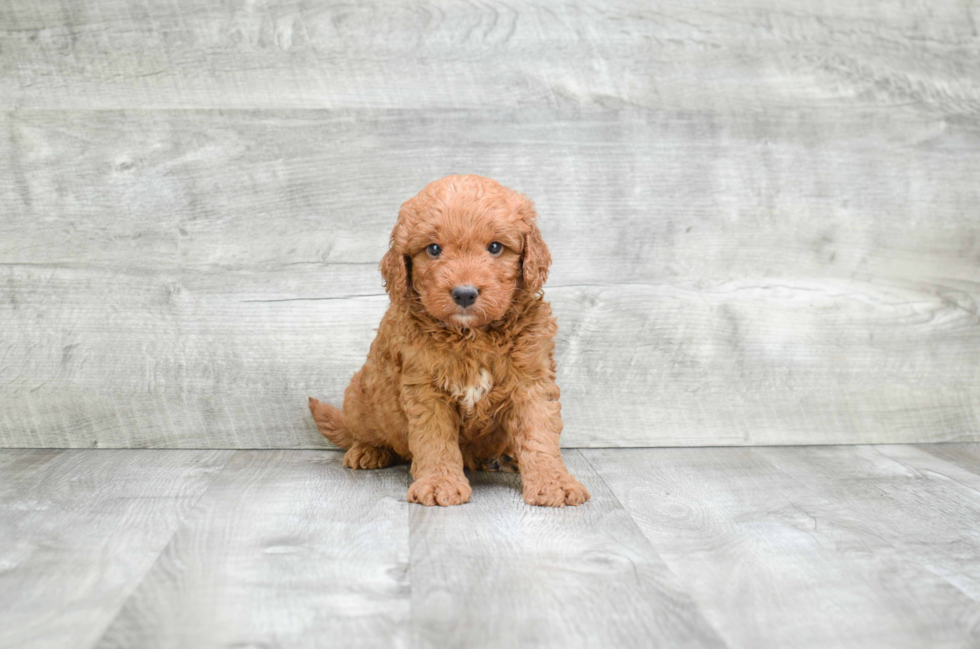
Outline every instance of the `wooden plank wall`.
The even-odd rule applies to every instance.
[[[980,440],[980,2],[866,3],[756,0],[477,3],[461,2],[359,4],[247,1],[9,0],[0,6],[0,447],[324,447],[305,411],[308,394],[336,401],[364,356],[386,304],[377,267],[399,204],[432,179],[463,171],[491,176],[535,198],[555,261],[547,293],[560,319],[559,361],[568,446],[797,444]]]

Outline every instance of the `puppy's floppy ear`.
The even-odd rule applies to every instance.
[[[415,198],[403,203],[399,211],[398,219],[391,233],[389,243],[389,249],[380,262],[379,268],[383,277],[386,289],[392,301],[406,298],[409,294],[411,260],[406,251],[408,233],[416,215]]]
[[[398,251],[393,241],[389,250],[382,259],[379,266],[384,281],[385,287],[392,301],[405,298],[408,293],[408,280],[407,265],[408,261],[405,256]]]
[[[531,201],[521,196],[523,200],[519,211],[528,227],[524,237],[524,246],[521,259],[524,286],[528,295],[534,295],[542,289],[547,278],[551,260],[550,252],[543,240],[541,233],[536,222],[537,215]]]

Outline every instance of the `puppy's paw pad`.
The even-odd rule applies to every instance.
[[[590,494],[586,488],[572,476],[568,475],[559,479],[540,481],[533,480],[526,482],[523,491],[523,498],[529,505],[538,506],[561,507],[568,505],[573,506],[582,504],[590,499]]]
[[[473,492],[463,476],[455,477],[440,476],[419,479],[412,483],[408,490],[407,497],[408,502],[416,503],[428,506],[449,506],[462,504],[469,501]]]
[[[353,469],[377,469],[389,466],[393,460],[393,454],[387,449],[381,448],[359,443],[355,443],[346,453],[344,457],[344,466]]]

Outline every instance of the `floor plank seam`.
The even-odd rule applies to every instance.
[[[877,446],[873,446],[873,450],[881,456],[898,463],[919,475],[925,476],[927,478],[931,475],[943,476],[941,477],[947,480],[973,492],[980,496],[980,489],[974,486],[965,483],[945,473],[939,471],[917,468],[881,452]],[[927,454],[931,457],[936,458],[936,460],[945,464],[955,467],[946,460],[931,454]],[[915,446],[911,445],[901,445],[918,450]],[[940,493],[938,497],[942,497]]]
[[[906,554],[911,556],[917,565],[939,578],[969,599],[980,604],[980,599],[967,591],[953,581],[946,575],[938,571],[931,565],[925,561],[919,552],[910,551]],[[917,468],[881,452],[876,445],[870,445],[874,452],[891,461],[895,462],[920,475],[925,475],[923,471]],[[952,482],[980,495],[980,491],[973,487],[962,483],[939,472],[931,472],[940,475]],[[911,444],[901,444],[900,446],[922,451]],[[943,500],[943,495],[936,493],[930,494]],[[936,458],[939,462],[948,463],[941,458]],[[890,500],[894,500],[890,495],[884,494]],[[932,458],[936,456],[929,454]]]
[[[961,443],[925,444],[913,443],[909,444],[914,448],[962,469],[976,476],[980,477],[980,455],[974,462],[961,463],[949,456],[948,448],[952,448],[956,450],[972,449],[980,451],[980,444],[972,442],[963,442]],[[946,449],[938,450],[932,447],[946,447]]]
[[[94,649],[101,645],[106,635],[127,605],[138,591],[146,579],[152,572],[162,557],[171,545],[179,532],[183,530],[187,523],[191,520],[198,505],[210,491],[221,475],[225,473],[235,457],[243,451],[239,450],[231,450],[227,458],[219,471],[215,472],[207,486],[188,508],[188,513],[185,519],[180,524],[176,526],[168,539],[152,562],[148,566],[146,570],[139,580],[135,581],[132,588],[120,602],[115,614],[107,623],[98,637],[87,649]]]
[[[894,542],[888,540],[888,545],[898,554],[912,561],[921,568],[940,579],[969,600],[980,603],[978,599],[953,582],[945,575],[923,561],[923,557],[919,553],[909,550],[905,550],[896,546]],[[767,458],[755,452],[755,448],[749,450],[771,466],[777,471],[784,474],[799,484],[816,498],[824,498],[819,492]],[[886,446],[886,444],[856,444],[850,446],[868,448],[885,458],[898,463],[911,470],[921,473],[920,471],[881,452],[875,447],[880,446]],[[838,502],[837,504],[839,508],[859,518],[858,513],[852,511],[848,506]],[[894,504],[895,499],[886,492],[881,490],[881,496]],[[914,444],[887,444],[887,446],[897,446],[914,448]],[[835,480],[829,476],[825,476],[827,480]]]
[[[653,553],[658,557],[674,580],[675,584],[688,597],[703,621],[714,633],[720,642],[726,647],[732,646],[729,640],[703,611],[702,604],[688,588],[684,586],[680,576],[637,522],[630,511],[619,499],[615,492],[581,449],[575,449],[601,482],[605,490],[628,517],[630,522],[642,538],[646,540]]]
[[[936,647],[975,646],[980,599],[975,522],[980,511],[980,446],[866,444],[800,448],[684,449],[565,449],[567,467],[592,489],[593,501],[581,507],[552,511],[523,504],[517,474],[472,473],[475,499],[456,509],[413,506],[404,500],[409,470],[361,472],[341,468],[341,453],[316,451],[18,450],[0,454],[0,513],[16,525],[0,525],[0,563],[14,569],[0,572],[0,646],[66,647],[324,645],[423,647],[557,645],[558,637],[607,646],[649,646],[655,637],[665,646]],[[47,553],[30,563],[15,546],[24,538]],[[125,579],[104,579],[106,572],[125,568]],[[78,523],[88,532],[75,537],[69,524]],[[69,568],[81,578],[65,586]]]

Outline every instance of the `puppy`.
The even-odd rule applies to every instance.
[[[364,365],[354,376],[344,395],[343,411],[310,398],[310,410],[321,433],[346,451],[344,465],[353,469],[378,469],[399,461],[410,461],[413,480],[406,497],[411,503],[446,506],[468,502],[472,493],[463,469],[477,470],[504,454],[516,459],[527,504],[558,507],[583,504],[591,495],[567,470],[560,455],[559,436],[563,428],[553,355],[556,321],[541,291],[552,259],[536,224],[536,213],[530,200],[486,177],[453,175],[434,182],[402,205],[390,239],[390,248],[379,265],[391,301]]]

